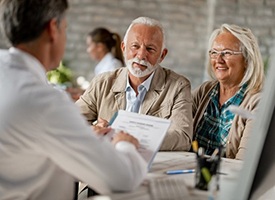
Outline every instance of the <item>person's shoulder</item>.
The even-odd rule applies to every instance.
[[[112,71],[110,71],[104,72],[95,76],[94,79],[100,80],[104,80],[114,78],[121,75],[121,74],[125,72],[126,69],[127,71],[127,68],[126,67],[122,67],[117,69],[116,69]]]
[[[247,92],[246,96],[245,94],[245,99],[250,102],[259,102],[262,96],[262,91],[257,91],[259,92]]]
[[[218,82],[217,80],[208,80],[206,81],[205,81],[200,85],[196,88],[198,88],[206,90],[208,90],[212,88],[219,83]]]
[[[112,63],[112,64],[115,70],[116,69],[122,67],[123,67],[123,63],[118,59],[114,57],[113,56]]]
[[[251,92],[247,92],[241,104],[241,108],[242,107],[248,110],[258,109],[259,103],[262,97],[262,92],[257,92],[255,93]]]
[[[167,81],[168,80],[176,82],[179,82],[186,83],[190,84],[190,80],[185,76],[178,73],[170,69],[163,67],[161,67],[160,70],[162,70],[165,75]]]
[[[7,56],[9,53],[7,49],[0,49],[0,56],[2,57],[3,56]]]
[[[212,80],[210,81],[206,81],[201,84],[198,86],[193,90],[192,91],[192,96],[195,97],[203,96],[210,92],[213,88],[214,87],[218,84],[218,81],[216,80]]]
[[[18,62],[18,56],[14,55],[16,54],[11,54],[8,49],[0,49],[0,62],[4,64],[2,64],[3,66],[10,65],[8,66],[20,65],[23,63],[19,61],[21,61],[20,59]]]
[[[108,71],[112,71],[120,67],[123,67],[123,63],[118,59],[111,53],[107,53],[104,58],[100,61],[100,67],[101,73],[107,72]]]

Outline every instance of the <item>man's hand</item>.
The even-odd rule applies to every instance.
[[[106,135],[110,130],[111,132],[111,127],[108,126],[109,124],[107,120],[100,118],[99,117],[96,124],[91,126],[93,131],[98,135]]]
[[[134,145],[137,149],[139,146],[139,142],[136,138],[129,134],[122,131],[121,131],[117,133],[116,133],[113,138],[112,142],[114,145],[119,142],[122,141],[126,141],[131,143],[134,144]]]
[[[105,127],[95,126],[91,126],[92,130],[98,135],[105,135],[110,131],[113,129],[110,127]]]
[[[108,127],[109,126],[109,122],[106,120],[99,117],[97,120],[97,124],[96,122],[95,126],[104,127]]]

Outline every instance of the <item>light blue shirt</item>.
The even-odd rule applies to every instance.
[[[138,86],[138,90],[139,94],[140,95],[140,91],[142,90],[142,86],[145,87],[146,91],[142,96],[138,96],[136,96],[136,94],[134,90],[131,86],[129,82],[129,75],[127,79],[126,89],[125,87],[126,95],[126,109],[127,111],[131,111],[133,106],[136,101],[138,97],[140,98],[140,101],[143,102],[145,96],[150,87],[152,80],[153,77],[155,72],[153,72],[142,84]],[[139,111],[140,113],[140,108],[142,107],[142,103],[140,105]]]

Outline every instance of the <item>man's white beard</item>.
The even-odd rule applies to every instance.
[[[158,68],[158,62],[156,65],[152,65],[148,62],[143,60],[141,60],[136,57],[135,58],[127,60],[125,60],[126,65],[128,69],[132,75],[139,78],[144,77],[150,74]],[[134,62],[147,67],[143,72],[140,68],[138,68],[133,67]]]

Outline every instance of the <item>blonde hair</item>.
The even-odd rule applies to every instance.
[[[208,49],[210,50],[216,37],[220,34],[224,32],[229,32],[237,38],[240,42],[240,48],[247,64],[245,73],[240,85],[241,87],[244,83],[248,83],[246,92],[257,93],[262,89],[264,81],[264,66],[258,43],[256,38],[250,29],[241,27],[236,25],[222,24],[221,27],[213,31],[209,39]],[[207,70],[209,75],[214,79],[216,78],[212,69],[209,56],[208,58],[207,56],[208,62]]]

